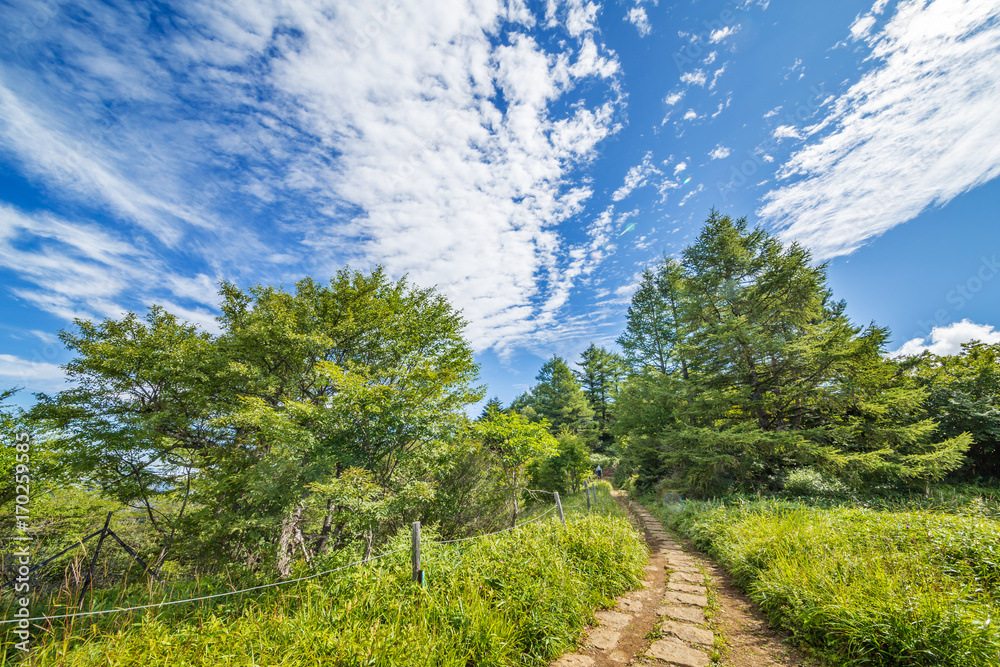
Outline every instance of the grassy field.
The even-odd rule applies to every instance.
[[[717,558],[777,625],[789,631],[796,640],[833,665],[872,666],[1000,666],[1000,524],[994,515],[995,508],[978,501],[961,507],[892,509],[890,502],[878,501],[878,510],[847,503],[738,499],[730,501],[674,503],[652,507],[669,525],[693,539],[697,546]]]
[[[596,608],[610,604],[615,596],[640,585],[647,556],[644,544],[625,519],[604,485],[594,511],[587,516],[583,494],[566,498],[568,526],[562,527],[554,513],[516,530],[450,545],[430,544],[434,531],[425,533],[421,559],[428,576],[425,589],[410,581],[410,556],[405,534],[387,548],[404,550],[370,564],[280,588],[203,603],[64,622],[32,631],[36,641],[28,664],[78,666],[89,665],[222,665],[542,665],[572,645]],[[119,595],[118,604],[139,602],[140,592],[133,590]],[[96,608],[114,606],[106,596]]]

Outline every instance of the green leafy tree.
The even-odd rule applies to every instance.
[[[484,406],[478,418],[481,420],[487,418],[492,411],[499,411],[504,409],[502,401],[496,396],[489,399]]]
[[[579,491],[583,482],[591,472],[590,453],[582,437],[562,430],[556,437],[557,451],[554,455],[544,459],[537,459],[529,468],[532,488],[563,493]]]
[[[517,499],[524,489],[525,471],[528,466],[535,461],[556,454],[558,450],[557,442],[550,433],[547,422],[533,422],[520,413],[491,410],[487,417],[473,424],[473,432],[493,456],[501,470],[509,501],[512,508],[511,525],[515,525],[519,508]]]
[[[224,362],[213,348],[212,337],[155,306],[143,320],[133,314],[99,323],[77,319],[75,332],[60,332],[60,338],[76,356],[63,368],[76,386],[53,397],[42,394],[29,415],[39,428],[56,433],[53,442],[63,465],[125,506],[140,509],[162,540],[157,566],[166,558],[190,505],[193,476],[207,463],[218,444],[212,418],[232,408],[232,379]]]
[[[683,298],[683,272],[678,262],[666,256],[654,270],[648,269],[643,272],[640,284],[633,296],[628,312],[626,328],[618,342],[624,352],[625,360],[634,371],[651,370],[664,374],[668,374],[679,368],[683,374],[687,375],[687,366],[682,344],[681,302]]]
[[[967,432],[973,439],[963,471],[970,477],[982,476],[1000,479],[1000,344],[987,344],[976,341],[964,345],[960,355],[940,356],[926,353],[909,362],[915,366],[915,375],[920,386],[927,390],[926,408],[938,423],[940,434],[946,437],[955,437]]]
[[[624,371],[624,362],[621,356],[592,344],[581,354],[580,370],[575,373],[594,415],[596,434],[594,449],[601,452],[608,451],[614,443],[611,428],[614,417],[614,403]]]
[[[472,351],[462,336],[464,321],[441,295],[388,279],[380,268],[367,275],[343,269],[326,286],[305,278],[292,292],[257,285],[246,292],[226,282],[222,285],[221,334],[214,336],[183,323],[159,308],[152,308],[144,323],[133,315],[97,324],[77,321],[77,332],[62,335],[76,357],[66,368],[78,387],[53,397],[42,396],[34,415],[59,430],[68,463],[124,503],[143,505],[161,528],[166,549],[178,526],[230,558],[259,564],[262,553],[272,552],[278,572],[287,575],[295,552],[322,551],[346,528],[336,522],[344,513],[330,496],[324,513],[310,526],[312,496],[350,468],[361,469],[386,494],[415,497],[424,455],[465,424],[464,407],[481,398]],[[184,499],[187,515],[161,516],[166,500]]]

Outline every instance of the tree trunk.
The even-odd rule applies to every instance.
[[[294,544],[300,534],[299,526],[302,520],[303,506],[299,503],[292,512],[282,520],[276,556],[276,562],[279,575],[283,578],[287,578],[290,574],[294,552]]]

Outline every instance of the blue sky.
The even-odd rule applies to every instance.
[[[489,391],[508,401],[529,387],[542,361],[555,353],[574,360],[590,342],[613,346],[640,270],[690,243],[713,206],[804,244],[829,265],[830,282],[855,322],[890,326],[893,351],[954,353],[965,339],[997,340],[1000,181],[1000,3],[996,0],[842,0],[824,3],[757,0],[679,3],[640,1],[406,0],[63,3],[0,1],[0,386],[22,385],[29,392],[59,389],[66,355],[54,335],[77,318],[115,317],[156,303],[211,330],[219,280],[290,285],[304,274],[324,279],[345,264],[364,269],[378,264],[423,286],[436,285],[463,309]]]

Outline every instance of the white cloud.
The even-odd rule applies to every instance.
[[[10,354],[0,354],[0,375],[3,379],[3,386],[26,384],[36,384],[40,381],[44,382],[63,379],[65,374],[60,366],[46,362],[29,361]]]
[[[712,160],[728,158],[731,154],[731,149],[720,144],[715,147],[708,155]]]
[[[699,118],[699,116],[693,109],[689,109],[683,116],[683,120],[694,120]]]
[[[793,155],[777,174],[787,184],[768,193],[758,214],[781,231],[784,240],[797,240],[812,248],[818,260],[849,253],[871,238],[909,220],[928,207],[943,205],[953,198],[1000,175],[1000,115],[996,111],[1000,104],[1000,5],[969,0],[909,0],[898,4],[895,15],[873,40],[872,68],[833,104],[825,120],[806,131],[816,139]]]
[[[321,278],[346,263],[361,269],[380,262],[395,277],[407,272],[414,283],[445,289],[472,323],[468,333],[477,349],[502,348],[542,336],[559,325],[557,314],[586,266],[577,263],[558,228],[581,213],[592,191],[574,183],[574,169],[592,159],[600,142],[619,128],[618,61],[594,36],[600,5],[584,0],[549,5],[537,18],[520,2],[497,4],[463,0],[393,2],[383,7],[356,0],[321,7],[313,3],[223,2],[177,4],[177,22],[151,28],[149,13],[136,7],[87,6],[80,19],[57,16],[30,45],[23,60],[0,68],[0,147],[16,157],[24,172],[71,205],[100,209],[107,223],[80,226],[80,236],[69,234],[76,221],[4,209],[12,234],[0,239],[0,260],[17,275],[16,294],[62,317],[119,313],[151,295],[206,325],[215,306],[215,290],[202,292],[219,278],[286,284],[306,272]],[[555,32],[538,40],[515,31],[510,39],[495,40],[506,20],[527,26],[543,21]],[[587,85],[589,104],[564,104],[579,85]],[[36,64],[56,42],[65,63]],[[31,19],[29,10],[9,15],[12,26]],[[49,233],[36,248],[30,239],[41,232]]]
[[[644,157],[641,163],[630,168],[625,177],[623,185],[613,193],[612,198],[616,202],[624,199],[636,189],[646,184],[650,176],[663,173],[652,163],[652,152],[647,152]]]
[[[684,91],[676,91],[668,94],[664,101],[667,105],[672,106],[678,103],[682,99],[684,95]]]
[[[711,31],[709,38],[710,43],[719,43],[735,33],[739,29],[738,25],[734,26],[731,25]]]
[[[962,344],[974,341],[980,341],[987,344],[1000,343],[1000,331],[996,331],[994,326],[974,323],[967,319],[949,325],[933,327],[929,335],[930,342],[923,338],[915,338],[906,342],[898,349],[889,355],[893,357],[917,355],[925,351],[940,356],[961,354]]]
[[[566,27],[570,34],[575,37],[594,30],[597,16],[600,6],[592,2],[587,2],[584,0],[569,0],[566,2],[567,10]]]
[[[873,6],[872,5],[871,13],[875,15],[881,14],[882,12],[888,4],[890,0],[877,0]]]
[[[641,37],[647,36],[651,31],[651,26],[649,22],[648,17],[644,8],[639,5],[630,9],[626,15],[625,19],[636,27]]]
[[[707,79],[705,72],[699,69],[692,72],[686,72],[681,75],[680,80],[684,83],[692,85],[705,86]]]
[[[875,24],[876,21],[874,17],[870,15],[864,15],[856,18],[856,19],[851,25],[849,29],[853,40],[858,40],[867,37],[871,29]]]
[[[775,139],[793,138],[801,140],[802,136],[796,128],[788,125],[780,125],[773,130],[772,135]]]
[[[687,169],[687,163],[682,161],[675,165],[674,170],[674,174],[675,176],[683,171]]]
[[[722,67],[721,67],[713,73],[711,81],[709,85],[709,90],[714,89],[720,76],[725,72],[726,66],[724,63]]]

